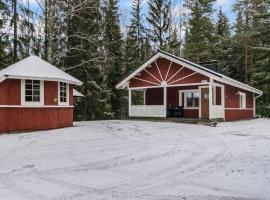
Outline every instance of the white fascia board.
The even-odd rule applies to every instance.
[[[222,78],[216,79],[215,80],[229,85],[243,89],[247,91],[261,95],[263,94],[263,91],[259,90],[248,85],[235,80],[225,76],[222,76]]]
[[[64,79],[53,78],[43,77],[39,77],[23,76],[17,76],[7,75],[7,78],[12,79],[26,79],[37,80],[50,81],[65,82],[70,84],[75,85],[81,86],[82,84],[82,82],[80,81],[75,81],[77,82],[73,81]]]
[[[0,83],[4,81],[6,78],[7,77],[4,76],[0,77]]]
[[[147,61],[141,66],[127,77],[116,86],[117,89],[122,89],[126,87],[128,85],[127,82],[131,79],[138,73],[147,67],[153,62],[161,56],[159,52]]]

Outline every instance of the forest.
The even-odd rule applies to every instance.
[[[115,89],[116,84],[159,49],[164,50],[197,63],[217,60],[219,72],[230,77],[260,89],[265,93],[257,101],[257,113],[263,116],[270,116],[270,0],[235,0],[232,10],[235,16],[235,21],[229,20],[222,8],[214,9],[215,0],[183,0],[183,5],[177,5],[171,0],[148,0],[146,4],[147,12],[142,11],[145,0],[133,0],[130,16],[124,27],[121,21],[124,17],[120,12],[118,0],[0,0],[0,69],[4,68],[17,61],[30,55],[36,55],[76,77],[84,83],[78,90],[86,96],[81,101],[76,103],[81,107],[76,112],[78,119],[87,120],[123,118],[127,117],[127,92]]]

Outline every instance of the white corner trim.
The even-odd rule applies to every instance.
[[[25,79],[22,79],[21,82],[21,105],[24,106],[44,106],[44,81],[40,80],[40,101],[38,102],[26,102],[25,99]],[[34,79],[30,79],[28,80],[32,80]]]

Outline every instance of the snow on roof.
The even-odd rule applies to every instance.
[[[11,78],[24,79],[28,78],[44,80],[59,81],[61,81],[76,85],[82,85],[82,82],[70,75],[56,67],[36,56],[30,56],[26,58],[0,71],[0,82],[7,78]]]
[[[84,97],[84,95],[75,89],[73,89],[73,96],[76,97]]]

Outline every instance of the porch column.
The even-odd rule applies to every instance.
[[[164,109],[164,116],[166,119],[167,115],[167,89],[166,85],[163,89],[163,95],[164,101],[163,99]]]
[[[212,112],[213,98],[213,80],[214,79],[210,78],[209,89],[209,119],[212,119]]]
[[[128,101],[129,108],[128,106],[129,114],[130,117],[130,109],[132,104],[131,103],[132,98],[131,97],[132,93],[130,92],[132,92],[130,88],[129,90]]]

